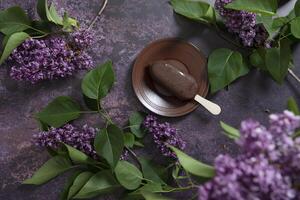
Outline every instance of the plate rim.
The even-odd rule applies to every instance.
[[[134,61],[131,78],[132,80],[132,86],[134,90],[134,92],[136,96],[142,105],[152,112],[158,115],[166,117],[177,117],[184,116],[192,112],[197,108],[198,108],[199,104],[195,102],[191,107],[183,112],[168,112],[159,110],[149,104],[143,96],[142,92],[140,91],[140,87],[138,87],[134,78],[135,76],[135,70],[137,67],[137,61],[141,56],[147,50],[158,43],[165,42],[167,41],[172,42],[176,41],[184,43],[190,46],[204,57],[206,61],[206,73],[207,71],[207,58],[203,52],[197,47],[193,44],[181,38],[175,37],[171,37],[169,38],[164,38],[153,41],[149,43],[139,52]],[[209,89],[209,82],[207,77],[206,86],[203,92],[203,97],[206,97],[208,93]]]

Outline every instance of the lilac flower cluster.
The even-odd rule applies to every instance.
[[[225,4],[226,5],[232,2],[234,0],[216,0],[215,3],[215,7],[216,9],[223,18],[226,26],[229,32],[236,34],[241,40],[244,46],[252,47],[253,46],[263,46],[261,45],[268,47],[269,43],[269,42],[266,41],[268,37],[268,34],[265,28],[261,25],[257,25],[256,22],[256,14],[250,12],[234,10],[225,8]]]
[[[234,159],[225,155],[221,155],[216,158],[215,165],[217,176],[212,180],[199,188],[199,200],[217,200],[221,199],[228,200],[250,200],[254,199],[261,200],[259,199],[270,200],[282,200],[295,199],[296,195],[296,191],[292,187],[291,179],[287,176],[282,175],[281,171],[273,165],[272,166],[264,156],[248,158],[240,157]]]
[[[59,128],[51,128],[47,131],[43,131],[38,133],[33,136],[35,145],[39,147],[48,147],[53,148],[55,149],[59,147],[60,143],[64,143],[73,147],[85,153],[93,158],[97,158],[97,156],[96,152],[93,147],[93,142],[95,137],[98,130],[94,128],[85,125],[81,128],[76,127],[70,124],[67,124]]]
[[[59,35],[51,36],[41,39],[33,39],[31,38],[24,41],[20,46],[15,49],[8,59],[8,64],[11,66],[10,75],[13,79],[21,81],[28,81],[34,84],[43,80],[50,80],[69,76],[78,70],[91,69],[93,65],[92,59],[86,51],[86,48],[91,45],[92,39],[91,33],[82,31],[78,31],[71,34],[69,38]]]
[[[75,49],[80,49],[78,50],[85,49],[91,46],[93,42],[93,35],[89,32],[85,30],[82,30],[78,31],[71,33],[71,45],[74,44],[73,47]]]
[[[156,143],[157,147],[161,152],[164,156],[170,157],[172,158],[176,158],[176,154],[169,149],[167,145],[171,145],[178,148],[179,149],[183,150],[185,148],[186,144],[178,134],[176,128],[171,127],[169,123],[165,122],[166,123],[159,123],[156,117],[152,115],[148,115],[145,119],[143,123],[144,126],[150,134],[152,134],[154,142]]]
[[[235,158],[225,155],[218,156],[215,161],[216,176],[210,181],[199,187],[199,200],[209,200],[222,199],[226,200],[255,199],[277,200],[300,199],[300,192],[297,183],[299,186],[300,168],[300,138],[293,138],[294,130],[300,127],[300,116],[296,116],[288,111],[281,114],[274,114],[270,115],[270,124],[268,129],[256,121],[248,120],[241,123],[241,137],[237,140],[237,144],[241,147],[242,153]]]
[[[67,124],[59,128],[51,128],[47,131],[43,131],[33,135],[33,139],[36,146],[41,148],[48,147],[55,149],[59,147],[62,142],[70,146],[79,150],[88,155],[93,159],[98,160],[99,158],[93,145],[94,141],[96,135],[99,130],[95,128],[85,125],[81,128],[76,127],[71,124]],[[124,150],[121,156],[120,160],[126,160],[128,157],[128,151]]]

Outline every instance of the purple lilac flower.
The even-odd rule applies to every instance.
[[[300,123],[300,118],[299,116],[295,116],[292,112],[288,111],[285,111],[281,114],[271,114],[269,118],[270,122],[270,124],[269,131],[276,135],[276,136],[283,135],[287,135],[289,136],[293,135],[295,130],[299,127]]]
[[[270,164],[268,160],[263,156],[249,158],[241,156],[235,159],[225,155],[221,155],[216,158],[215,165],[217,176],[212,180],[199,188],[199,200],[217,200],[221,199],[226,200],[277,200],[282,200],[295,199],[296,195],[296,191],[292,187],[291,179],[287,176],[284,176],[279,169]]]
[[[8,62],[11,67],[10,75],[13,79],[21,81],[27,81],[32,83],[36,83],[43,80],[51,80],[70,76],[79,70],[91,69],[93,65],[92,59],[85,50],[91,43],[91,35],[87,32],[79,31],[74,33],[73,33],[69,39],[59,36],[52,36],[41,39],[33,39],[31,38],[24,41],[20,46],[15,49],[8,59]]]
[[[265,127],[258,122],[253,120],[246,120],[241,123],[241,132],[242,132],[241,136],[238,141],[237,139],[237,143],[242,149],[244,154],[249,154],[249,156],[256,155],[262,152],[270,151],[274,150],[275,146],[274,145],[274,139],[273,135],[269,133]]]
[[[47,131],[43,131],[33,135],[35,145],[41,148],[48,147],[55,149],[59,147],[61,143],[64,143],[83,152],[91,157],[96,160],[100,159],[99,158],[93,145],[94,141],[96,135],[99,130],[95,128],[84,125],[83,127],[79,128],[71,124],[67,124],[59,128],[51,128]],[[128,153],[125,149],[121,156],[120,160],[126,160],[128,156]]]
[[[297,184],[299,185],[300,169],[300,138],[293,139],[293,135],[296,129],[300,127],[300,116],[296,116],[289,111],[285,111],[281,114],[274,114],[270,115],[270,124],[268,128],[265,127],[258,122],[253,120],[246,120],[241,123],[241,135],[237,142],[243,152],[235,158],[225,155],[220,155],[215,161],[216,176],[210,181],[199,187],[199,200],[210,200],[221,199],[228,200],[251,199],[277,200],[300,199],[300,193]]]
[[[171,145],[177,148],[182,150],[185,148],[186,144],[178,134],[177,129],[172,127],[169,123],[165,122],[166,123],[160,123],[158,122],[156,117],[152,115],[148,115],[145,119],[143,123],[144,126],[152,136],[154,141],[156,144],[158,148],[164,156],[170,157],[172,158],[176,158],[176,154],[169,149],[167,145]]]
[[[216,0],[215,3],[215,7],[218,12],[223,19],[227,28],[229,32],[236,34],[241,40],[244,46],[252,47],[253,46],[262,46],[262,45],[267,47],[270,43],[266,41],[268,37],[268,34],[265,28],[261,25],[257,25],[256,22],[256,14],[249,12],[230,9],[225,8],[225,4],[226,5],[230,3],[235,0]]]
[[[38,133],[34,135],[34,142],[36,146],[41,147],[48,147],[53,148],[55,149],[59,147],[60,143],[64,143],[73,147],[87,154],[94,158],[98,158],[96,152],[93,147],[93,142],[95,137],[98,130],[94,128],[86,126],[85,124],[82,128],[79,128],[70,124],[67,124],[59,128],[51,128],[47,131],[43,131]]]
[[[74,44],[74,48],[79,49],[85,49],[92,45],[93,41],[93,34],[91,32],[84,30],[81,30],[71,33],[71,44]]]
[[[284,113],[280,114],[274,114],[270,115],[270,121],[269,132],[275,136],[274,142],[275,148],[273,151],[269,151],[268,154],[270,160],[280,166],[284,172],[292,176],[296,177],[296,176],[300,177],[300,138],[293,139],[293,135],[295,131],[300,125],[300,116],[296,116],[292,113],[288,111],[284,111]]]
[[[128,150],[124,149],[120,157],[120,160],[127,160],[129,158],[129,154]]]

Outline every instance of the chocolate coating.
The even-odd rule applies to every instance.
[[[188,71],[185,65],[179,61],[178,60],[170,59],[171,60],[167,59],[169,60],[162,60],[157,62],[161,62],[163,63],[172,65],[172,66],[177,68],[180,71],[184,73],[188,73]],[[169,92],[169,91],[162,87],[158,84],[155,82],[154,81],[154,86],[158,93],[159,93],[165,96],[172,96],[174,95]]]
[[[177,68],[172,65],[168,62],[164,61],[158,61],[156,62],[150,66],[150,74],[155,83],[156,83],[168,91],[179,99],[184,100],[186,100],[193,99],[197,93],[198,89],[198,85],[196,81],[192,76],[187,73],[184,73]]]

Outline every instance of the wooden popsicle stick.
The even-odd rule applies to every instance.
[[[194,98],[195,102],[196,101],[209,111],[211,113],[214,115],[219,115],[221,113],[221,109],[220,106],[208,100],[197,94]]]

